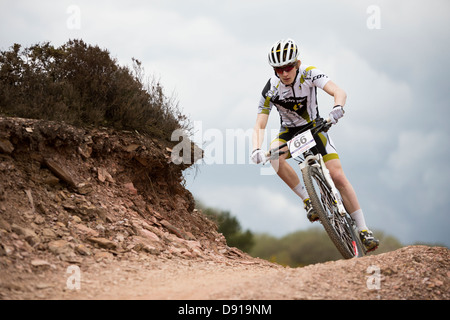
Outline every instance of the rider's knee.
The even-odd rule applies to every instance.
[[[346,187],[349,183],[343,171],[344,170],[337,170],[335,171],[330,173],[333,180],[333,181],[338,189],[340,189]]]
[[[279,167],[283,167],[289,164],[287,163],[286,159],[282,156],[279,157],[279,158],[272,160],[271,161],[271,165],[274,166]]]
[[[279,157],[278,159],[272,160],[271,161],[271,165],[277,174],[280,174],[286,171],[287,166],[289,166],[289,165],[284,157]]]

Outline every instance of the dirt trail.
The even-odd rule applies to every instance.
[[[113,279],[125,279],[126,285],[110,285],[103,288],[101,278],[86,286],[86,292],[68,293],[67,298],[87,298],[87,294],[108,299],[244,299],[272,300],[327,299],[450,299],[449,284],[449,252],[446,248],[407,247],[391,253],[359,259],[337,261],[300,268],[286,268],[257,261],[246,260],[227,262],[170,262],[149,264],[148,268],[141,272],[126,266]]]
[[[324,299],[437,299],[446,300],[450,298],[450,268],[449,249],[440,247],[413,246],[382,254],[357,259],[336,261],[299,268],[287,268],[251,257],[237,249],[228,247],[223,236],[217,232],[217,226],[195,209],[192,196],[182,185],[182,171],[187,168],[170,163],[170,145],[129,132],[116,132],[106,129],[85,130],[54,122],[0,117],[0,299],[210,299],[259,299],[263,300]]]
[[[403,248],[393,252],[357,259],[336,261],[299,268],[287,268],[249,257],[236,260],[224,259],[209,260],[157,259],[147,256],[141,256],[120,260],[112,259],[80,267],[78,278],[64,266],[54,266],[29,274],[14,272],[2,273],[0,291],[4,299],[77,299],[87,300],[96,299],[195,300],[304,300],[317,299],[372,300],[429,299],[446,300],[450,298],[449,265],[449,249],[438,247],[415,246]]]

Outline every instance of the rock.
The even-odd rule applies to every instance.
[[[92,148],[86,145],[82,145],[77,148],[78,153],[85,159],[85,160],[90,158],[92,153]]]
[[[133,144],[129,145],[125,147],[124,148],[125,151],[130,152],[136,151],[140,146],[141,145],[136,144]]]
[[[42,237],[45,237],[43,238],[52,240],[56,238],[57,236],[56,234],[52,229],[48,228],[44,228],[42,231]]]
[[[81,194],[82,195],[86,195],[92,192],[93,192],[93,188],[91,184],[89,183],[83,183],[85,182],[77,184],[76,189],[77,193]]]
[[[138,235],[144,237],[145,237],[152,241],[159,242],[160,240],[160,238],[154,233],[148,230],[141,228],[139,229],[138,230]]]
[[[11,227],[9,223],[5,220],[1,218],[0,219],[0,229],[2,229],[9,232],[11,231]]]
[[[102,182],[109,181],[107,182],[115,183],[115,181],[105,168],[98,168],[98,173],[97,171],[98,177],[98,179]]]
[[[63,204],[63,208],[68,211],[77,215],[84,220],[94,220],[98,218],[99,218],[103,221],[106,221],[107,213],[106,209],[102,207],[98,207],[88,203],[79,203],[75,204],[72,202],[67,202]]]
[[[35,213],[35,209],[34,200],[32,195],[31,190],[25,190],[25,194],[26,194],[30,204],[32,211],[32,213]]]
[[[101,207],[93,206],[82,206],[82,208],[81,208],[87,216],[92,219],[99,218],[103,221],[106,221],[107,212],[105,208]]]
[[[4,139],[0,139],[0,153],[3,153],[10,154],[14,151],[14,147],[9,140]]]
[[[81,218],[75,215],[73,216],[71,216],[72,221],[77,224],[82,222]]]
[[[30,245],[34,245],[38,243],[39,243],[39,238],[34,231],[28,228],[21,227],[15,224],[13,224],[11,228],[16,234],[21,235],[25,238],[25,239]]]
[[[6,256],[7,254],[6,250],[3,245],[4,244],[0,243],[0,257],[2,256]]]
[[[56,240],[49,243],[48,246],[49,251],[56,255],[63,261],[64,261],[72,263],[79,263],[82,261],[76,255],[72,246],[73,245],[64,240]]]
[[[130,194],[135,195],[139,194],[138,193],[137,189],[134,186],[132,182],[128,183],[126,183],[123,185],[127,193],[128,192]]]
[[[94,259],[98,262],[105,260],[112,260],[114,258],[113,254],[112,254],[108,252],[103,251],[99,251],[95,253]]]
[[[47,261],[40,259],[35,259],[31,261],[31,265],[34,267],[38,268],[43,269],[55,268],[55,266],[51,264]]]
[[[0,256],[5,255],[5,256],[9,256],[14,252],[14,248],[11,246],[10,246],[3,244],[0,243]]]
[[[43,177],[42,180],[45,183],[50,186],[56,186],[60,181],[57,177],[53,175],[48,175],[50,176]]]
[[[139,236],[133,236],[130,242],[129,248],[131,248],[136,251],[141,251],[154,255],[159,255],[161,252],[161,244],[155,241],[153,241],[147,238]]]
[[[73,253],[73,250],[69,242],[68,242],[64,240],[56,240],[48,243],[48,247],[49,251],[56,255],[64,254],[69,255]]]
[[[99,233],[97,231],[90,228],[85,225],[80,223],[76,223],[74,226],[75,229],[79,232],[83,234],[85,234],[92,237],[98,237],[99,235]]]
[[[75,252],[71,252],[67,254],[60,254],[58,257],[63,261],[71,263],[80,264],[81,264],[82,260],[82,259],[75,254]]]
[[[28,289],[24,286],[20,284],[12,282],[13,281],[6,281],[2,283],[0,283],[1,287],[11,291],[28,291]]]
[[[171,233],[183,239],[190,240],[188,235],[182,231],[175,227],[166,220],[161,220],[160,223]]]
[[[81,255],[88,256],[92,255],[91,249],[90,251],[84,244],[80,244],[76,246],[75,247],[75,252],[76,252]]]
[[[71,186],[72,187],[76,189],[77,185],[72,177],[66,169],[55,161],[51,159],[44,159],[44,163],[52,172],[57,177],[65,182]]]
[[[35,288],[38,290],[43,290],[55,287],[51,284],[45,283],[44,282],[40,282],[35,285]]]
[[[135,159],[142,165],[145,167],[148,167],[150,164],[149,160],[145,157],[136,155],[134,158]]]
[[[91,237],[87,239],[87,240],[97,245],[102,248],[115,250],[117,248],[117,244],[114,242],[104,238],[96,237]]]
[[[34,219],[34,223],[36,223],[38,225],[44,224],[45,222],[45,218],[40,215],[36,215]]]
[[[149,205],[147,209],[151,212],[151,213],[153,217],[154,217],[158,220],[163,220],[163,218],[159,213],[154,210],[153,210]]]

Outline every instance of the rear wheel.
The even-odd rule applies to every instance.
[[[320,167],[307,165],[303,172],[303,179],[313,207],[316,211],[323,226],[334,244],[338,250],[345,259],[349,259],[358,256],[364,255],[358,236],[355,231],[353,221],[348,214],[341,215],[338,210],[337,203],[331,189],[324,176]]]

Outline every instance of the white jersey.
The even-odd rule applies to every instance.
[[[283,84],[279,78],[275,75],[270,78],[262,92],[262,95],[258,109],[258,114],[269,114],[273,106],[277,108],[280,115],[282,127],[299,127],[305,125],[318,117],[319,113],[317,101],[317,87],[323,89],[326,84],[330,79],[325,74],[315,67],[302,64],[297,75],[293,85],[287,86]]]

